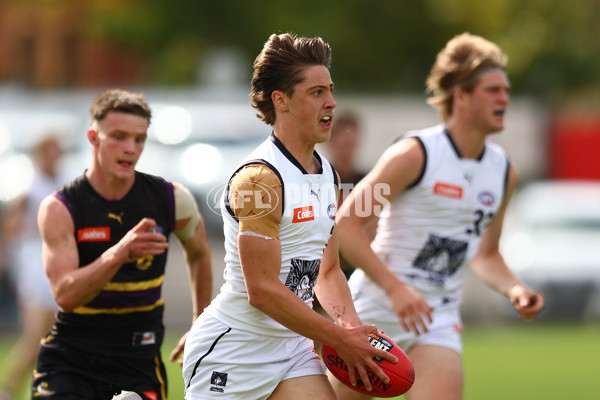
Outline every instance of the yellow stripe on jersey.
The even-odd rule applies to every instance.
[[[164,274],[159,277],[151,280],[146,281],[134,282],[109,282],[101,289],[108,291],[139,291],[154,288],[159,286],[163,284],[164,278]]]
[[[87,315],[108,314],[125,314],[137,312],[151,311],[152,310],[163,305],[165,301],[161,298],[153,304],[145,306],[136,307],[120,308],[100,309],[81,306],[73,310],[74,313],[79,314]]]

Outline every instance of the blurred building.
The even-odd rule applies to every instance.
[[[597,154],[600,147],[600,115],[596,113],[584,112],[566,112],[554,114],[551,120],[548,145],[548,158],[552,161],[548,163],[548,178],[553,179],[567,179],[600,180],[600,158]]]
[[[37,1],[13,0],[1,0],[0,5],[0,82],[15,82],[38,89],[70,87],[82,87],[137,84],[142,73],[143,59],[130,48],[125,49],[102,38],[94,35],[90,15],[94,10],[94,2],[71,0]],[[111,6],[118,7],[118,2],[106,2],[105,7]]]

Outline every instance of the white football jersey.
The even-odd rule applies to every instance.
[[[283,203],[279,235],[281,246],[281,270],[279,275],[281,282],[312,308],[313,288],[316,282],[323,253],[333,230],[337,208],[337,175],[329,162],[315,151],[314,155],[321,165],[320,171],[315,174],[308,174],[288,151],[274,134],[248,156],[236,172],[246,165],[258,163],[266,165],[279,176],[282,183]],[[228,198],[226,190],[222,203],[221,210],[224,222],[225,247],[226,253],[225,260],[226,266],[224,274],[225,282],[219,294],[207,310],[212,316],[228,326],[243,330],[250,330],[257,334],[288,337],[297,335],[249,304],[238,251],[237,242],[239,224],[225,200]]]
[[[476,253],[482,233],[499,208],[505,196],[509,162],[505,153],[498,145],[487,142],[484,151],[479,159],[465,159],[461,158],[444,126],[439,125],[420,131],[411,131],[406,135],[416,137],[422,145],[425,153],[425,167],[418,182],[399,195],[382,211],[372,248],[384,263],[404,282],[416,288],[428,299],[436,299],[434,307],[455,307],[461,304],[464,268]],[[375,297],[386,295],[359,269],[351,278],[352,292]],[[370,286],[369,290],[365,290],[365,285]]]

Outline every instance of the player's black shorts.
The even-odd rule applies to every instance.
[[[159,354],[143,358],[103,356],[87,352],[53,341],[41,345],[32,385],[32,395],[34,399],[73,400],[80,399],[107,400],[123,390],[134,391],[147,400],[165,400],[167,391],[166,371]]]

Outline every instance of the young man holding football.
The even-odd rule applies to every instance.
[[[272,134],[234,172],[225,191],[221,208],[224,222],[226,258],[225,282],[220,293],[193,326],[185,348],[183,371],[187,399],[290,399],[335,400],[336,396],[325,375],[322,363],[313,348],[313,340],[334,346],[347,364],[354,379],[356,370],[369,387],[366,368],[371,368],[384,382],[389,381],[372,357],[382,357],[395,363],[397,357],[369,345],[368,334],[377,332],[375,325],[363,325],[355,312],[346,279],[339,266],[337,232],[334,226],[339,181],[336,173],[327,160],[315,151],[315,145],[329,139],[335,104],[330,70],[331,48],[319,38],[304,38],[286,34],[272,34],[254,63],[251,101],[261,120],[272,127]],[[317,296],[322,307],[336,323],[322,316],[312,309],[313,293]]]
[[[364,322],[374,324],[405,350],[413,362],[416,376],[414,385],[407,395],[408,400],[446,399],[457,400],[462,398],[463,382],[460,305],[464,270],[469,264],[486,284],[509,299],[522,319],[531,320],[543,309],[544,299],[540,293],[526,286],[509,270],[498,250],[498,246],[505,210],[517,184],[517,172],[502,149],[487,141],[488,136],[503,129],[504,117],[509,101],[509,82],[505,71],[506,57],[498,46],[480,37],[465,33],[454,37],[439,54],[427,80],[428,91],[432,93],[429,103],[440,111],[443,123],[434,127],[409,133],[385,151],[374,168],[351,193],[338,211],[337,220],[342,253],[358,268],[349,281],[357,311]],[[365,234],[363,227],[375,217],[375,211],[383,202],[369,188],[383,184],[390,188],[383,200],[389,203],[379,217],[377,234],[372,244]],[[369,397],[349,389],[330,378],[341,400],[365,399]],[[369,212],[357,215],[357,204],[370,206]]]
[[[163,315],[164,307],[161,291],[166,265],[169,234],[173,233],[182,244],[191,282],[194,318],[198,316],[211,299],[212,281],[211,260],[203,222],[191,193],[180,184],[168,182],[161,178],[136,171],[135,166],[144,148],[151,117],[151,110],[142,95],[112,88],[100,94],[90,108],[91,124],[87,136],[92,148],[92,163],[84,174],[60,188],[41,203],[38,218],[39,229],[43,240],[43,264],[59,309],[54,326],[42,342],[33,379],[32,396],[37,399],[109,399],[123,390],[133,392],[119,395],[119,399],[165,400],[167,387],[166,376],[160,350],[164,334]],[[177,358],[183,349],[184,337],[172,354],[172,359]]]

